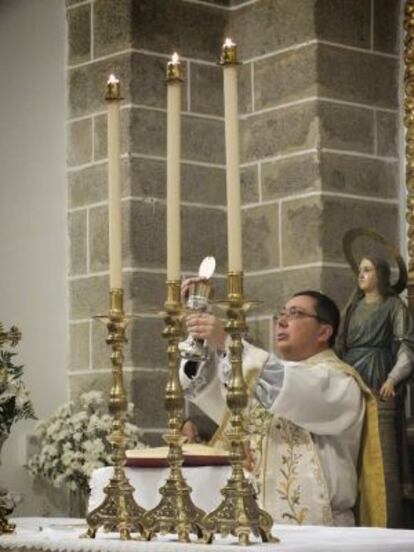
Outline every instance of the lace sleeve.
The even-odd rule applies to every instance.
[[[270,355],[259,377],[255,393],[257,399],[266,409],[270,409],[279,394],[283,384],[285,372],[285,368],[282,362],[274,355]]]

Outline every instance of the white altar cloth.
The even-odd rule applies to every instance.
[[[17,518],[13,520],[17,525],[17,532],[13,535],[0,535],[0,551],[5,552],[81,552],[213,552],[246,552],[246,547],[239,546],[234,536],[227,539],[217,539],[210,545],[203,545],[194,543],[186,544],[178,543],[173,535],[157,538],[150,542],[130,541],[121,541],[117,535],[98,532],[97,539],[80,539],[79,535],[85,526],[83,520],[50,518]],[[342,528],[307,526],[294,526],[280,525],[274,527],[273,533],[281,539],[280,543],[270,544],[254,543],[248,548],[249,552],[403,552],[414,552],[414,531],[390,529],[362,528]]]
[[[192,489],[192,497],[194,504],[208,512],[216,508],[223,497],[220,493],[220,489],[224,487],[231,473],[231,466],[218,466],[186,467],[182,468],[183,476]],[[135,490],[134,497],[138,504],[147,509],[155,507],[162,497],[158,492],[159,487],[163,485],[169,473],[169,468],[130,467],[126,469],[126,475]],[[113,467],[104,467],[93,471],[90,481],[91,492],[88,507],[89,511],[100,505],[104,498],[103,490],[113,473]]]

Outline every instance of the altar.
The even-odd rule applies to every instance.
[[[136,540],[122,541],[114,534],[99,533],[96,539],[80,539],[79,535],[87,528],[83,519],[65,518],[16,518],[12,521],[17,525],[15,534],[0,536],[0,550],[6,552],[21,552],[25,551],[36,552],[95,552],[177,552],[181,550],[192,551],[226,552],[237,552],[247,549],[238,544],[236,538],[216,539],[212,545],[178,543],[174,536],[159,537],[150,542],[145,542]],[[252,552],[266,551],[289,552],[369,552],[414,552],[414,531],[363,527],[342,528],[311,526],[275,525],[272,533],[280,539],[280,543],[270,544],[254,543],[248,548]]]

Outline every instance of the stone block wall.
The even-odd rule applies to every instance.
[[[70,370],[71,392],[74,397],[89,389],[101,389],[107,392],[110,384],[110,365],[105,326],[91,319],[93,315],[106,312],[108,305],[108,247],[105,82],[112,71],[120,78],[125,99],[121,107],[123,186],[123,259],[126,311],[142,315],[130,325],[125,365],[127,389],[136,406],[136,421],[144,431],[146,441],[158,444],[165,425],[163,398],[166,375],[166,345],[161,336],[163,322],[155,314],[164,304],[166,271],[165,263],[166,102],[165,68],[172,52],[177,50],[184,61],[186,76],[183,92],[182,232],[187,238],[183,245],[183,269],[189,273],[195,271],[203,255],[213,254],[218,258],[219,272],[224,273],[226,258],[226,239],[224,131],[221,72],[215,61],[224,37],[228,13],[222,6],[208,6],[176,0],[116,1],[93,0],[79,2],[67,1],[68,48],[68,174],[70,265],[69,285],[70,303]],[[199,239],[189,239],[200,231]]]
[[[399,153],[398,149],[399,3],[382,0],[80,0],[66,0],[68,28],[68,183],[70,263],[69,284],[70,306],[70,378],[73,397],[90,388],[108,390],[110,381],[109,354],[104,343],[106,329],[90,317],[106,311],[108,289],[106,139],[106,109],[104,94],[107,76],[113,71],[121,80],[125,98],[122,108],[123,220],[123,257],[126,310],[143,316],[131,324],[125,369],[129,395],[136,404],[138,421],[149,443],[158,443],[165,424],[163,396],[166,373],[165,344],[160,336],[162,323],[153,313],[164,302],[165,262],[165,209],[166,111],[165,66],[172,52],[177,50],[184,60],[186,72],[182,110],[182,175],[183,271],[192,274],[203,256],[213,254],[218,260],[218,289],[222,291],[227,267],[224,129],[221,69],[215,64],[224,38],[229,33],[239,45],[240,66],[239,83],[242,163],[243,243],[247,295],[264,301],[264,305],[250,320],[251,335],[268,348],[272,342],[271,315],[291,293],[304,288],[323,289],[343,304],[354,283],[341,251],[341,237],[348,228],[361,225],[375,228],[395,242],[398,238]]]
[[[252,335],[267,346],[272,347],[271,314],[296,290],[312,288],[328,292],[342,307],[351,293],[354,281],[342,252],[342,236],[350,227],[361,226],[373,228],[398,243],[399,165],[398,139],[399,109],[399,3],[373,0],[262,1],[258,0],[232,11],[230,18],[231,35],[239,45],[244,65],[242,71],[241,136],[243,169],[256,177],[250,181],[256,193],[243,204],[246,229],[243,239],[248,294],[265,300],[265,305],[250,324]]]

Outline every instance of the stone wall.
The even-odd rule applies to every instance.
[[[108,290],[107,182],[106,177],[106,106],[103,98],[108,74],[113,71],[122,81],[124,99],[121,112],[123,180],[123,258],[126,310],[142,316],[131,324],[126,354],[125,375],[130,398],[136,403],[137,423],[143,428],[147,442],[158,443],[165,424],[163,397],[166,373],[166,345],[160,336],[164,324],[155,314],[164,303],[165,262],[166,100],[165,69],[172,52],[177,50],[185,61],[186,78],[183,93],[182,206],[183,234],[183,269],[188,272],[196,270],[202,256],[210,253],[217,257],[220,273],[224,273],[226,259],[224,137],[221,73],[214,61],[223,39],[228,14],[226,10],[175,0],[118,1],[98,0],[92,2],[71,2],[68,7],[69,45],[69,123],[68,127],[69,226],[71,248],[70,293],[71,352],[70,367],[71,390],[74,396],[89,388],[109,390],[110,381],[110,361],[105,343],[106,327],[90,317],[106,311]],[[188,238],[197,234],[201,231],[197,240]]]
[[[157,443],[165,423],[162,400],[166,365],[165,345],[160,336],[162,323],[153,313],[164,301],[165,259],[165,131],[166,119],[165,64],[174,49],[185,59],[186,77],[183,99],[183,152],[182,173],[183,267],[186,274],[195,270],[202,257],[210,253],[218,258],[218,289],[223,290],[226,258],[224,135],[221,69],[215,63],[224,37],[229,33],[240,46],[240,97],[244,233],[243,240],[247,294],[266,303],[250,322],[251,334],[266,347],[271,344],[271,315],[292,292],[305,288],[323,289],[343,304],[354,283],[341,251],[341,237],[348,228],[361,225],[373,227],[394,241],[398,240],[398,64],[399,3],[382,0],[202,0],[94,0],[80,1],[67,0],[68,40],[68,159],[70,266],[69,276],[71,345],[70,378],[73,396],[89,388],[109,389],[110,377],[108,353],[104,344],[105,328],[90,317],[106,311],[108,288],[105,83],[109,72],[115,72],[122,81],[125,100],[122,107],[122,139],[124,229],[123,260],[127,311],[143,315],[131,325],[125,370],[128,390],[137,407],[137,420],[150,443]]]
[[[320,289],[331,295],[343,306],[352,289],[353,279],[342,253],[342,236],[347,229],[357,226],[373,227],[393,241],[398,241],[399,164],[398,151],[399,3],[373,0],[319,1],[298,0],[294,1],[256,1],[231,13],[231,34],[239,45],[245,77],[242,81],[242,153],[244,170],[249,172],[251,183],[256,193],[244,206],[245,225],[244,242],[248,294],[263,299],[266,305],[251,326],[252,334],[270,347],[272,339],[270,314],[293,292],[306,288]]]

